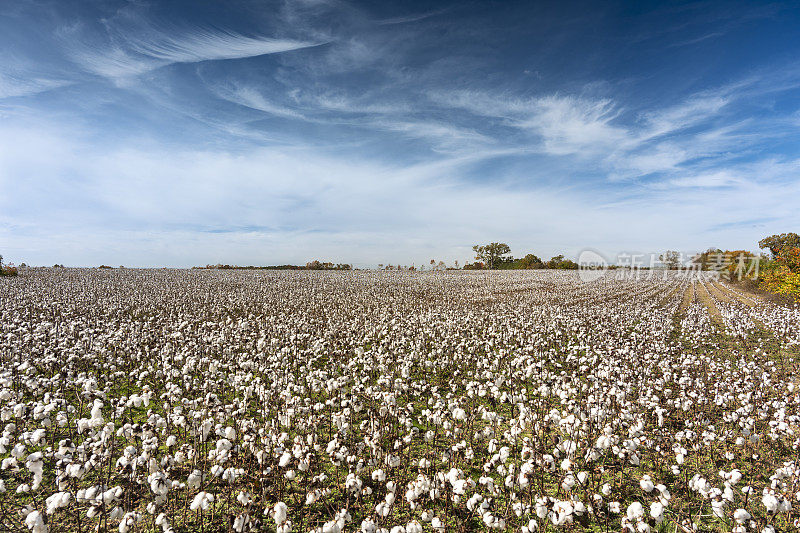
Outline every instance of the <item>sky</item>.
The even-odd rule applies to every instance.
[[[473,260],[471,246],[492,241],[507,242],[517,257],[532,252],[546,259],[561,252],[570,258],[591,247],[612,260],[619,253],[704,250],[710,247],[754,250],[765,235],[800,230],[800,10],[794,2],[489,2],[201,1],[0,0],[0,253],[10,262],[34,264],[158,266],[302,264],[313,259],[369,266]]]

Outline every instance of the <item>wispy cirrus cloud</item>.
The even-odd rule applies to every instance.
[[[43,78],[26,75],[16,75],[0,72],[0,99],[5,98],[31,95],[36,94],[53,89],[65,86],[71,84],[67,80]]]
[[[235,32],[204,28],[161,28],[148,26],[134,30],[111,27],[107,30],[106,41],[100,46],[91,40],[84,40],[81,34],[83,27],[79,25],[62,32],[62,37],[69,57],[77,64],[90,73],[113,79],[135,76],[170,64],[247,58],[280,53],[320,46],[324,42],[273,38],[265,36],[246,36]]]
[[[229,102],[233,103],[276,116],[293,119],[310,120],[303,113],[298,110],[287,105],[283,105],[270,100],[260,91],[256,88],[252,86],[233,83],[226,83],[213,85],[211,89],[217,96]]]
[[[613,123],[619,111],[610,99],[593,99],[575,96],[551,95],[525,99],[507,95],[495,95],[484,92],[466,91],[457,91],[453,93],[439,93],[432,95],[432,99],[440,105],[463,109],[473,114],[493,119],[505,125],[525,131],[541,138],[542,150],[553,155],[563,155],[593,153],[617,145],[628,137],[625,129]]]

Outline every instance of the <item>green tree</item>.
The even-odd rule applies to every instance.
[[[770,236],[760,240],[758,244],[760,248],[768,248],[772,254],[773,258],[777,258],[780,254],[782,249],[787,247],[791,248],[800,247],[800,236],[796,233],[784,233]]]
[[[494,242],[483,246],[479,245],[472,246],[476,254],[475,258],[480,261],[485,263],[489,269],[493,269],[497,263],[507,260],[507,256],[511,251],[509,246],[505,243],[500,243]]]
[[[526,256],[519,260],[521,268],[526,269],[544,268],[542,260],[534,254],[527,254]]]
[[[679,269],[680,265],[680,253],[677,251],[667,250],[665,253],[660,255],[659,260],[666,265],[667,269],[671,270],[675,270]]]

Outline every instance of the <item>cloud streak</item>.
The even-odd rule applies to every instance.
[[[199,28],[188,30],[160,30],[148,28],[145,32],[129,34],[130,30],[109,32],[110,42],[105,46],[98,46],[94,43],[82,41],[79,35],[74,35],[75,29],[68,34],[67,45],[69,57],[88,72],[112,79],[133,77],[172,64],[250,58],[320,46],[326,43],[300,40],[271,38],[264,36],[251,37],[228,31]]]

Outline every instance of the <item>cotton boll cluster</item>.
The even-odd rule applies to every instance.
[[[523,531],[606,529],[642,533],[654,530],[713,530],[793,530],[800,488],[800,397],[797,393],[798,311],[765,302],[699,274],[694,280],[668,272],[635,280],[608,274],[588,284],[571,272],[310,272],[32,269],[0,285],[0,500],[16,530],[46,532],[104,527],[121,531],[193,531],[203,527],[238,531],[409,533],[468,530]]]

